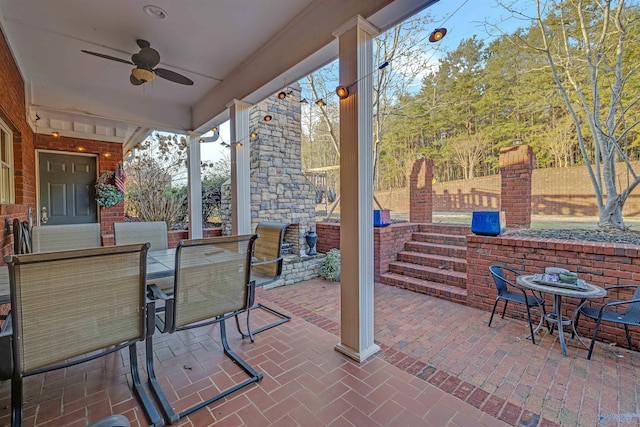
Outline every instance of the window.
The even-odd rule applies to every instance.
[[[14,181],[13,158],[13,135],[10,129],[6,126],[4,122],[0,121],[0,203],[14,203]]]

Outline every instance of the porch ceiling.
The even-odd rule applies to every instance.
[[[54,129],[65,135],[124,143],[124,150],[143,139],[151,129],[178,131],[204,131],[226,119],[226,105],[235,98],[254,103],[337,57],[337,45],[331,32],[359,13],[383,30],[438,0],[188,0],[184,1],[156,0],[145,2],[126,0],[55,0],[0,0],[0,24],[25,81],[28,120],[34,132],[49,133]],[[135,39],[146,39],[160,54],[162,62],[157,66],[181,73],[195,82],[193,86],[180,85],[160,78],[140,86],[130,85],[129,76],[133,66],[84,54],[81,49],[97,52],[127,60],[139,50]],[[148,3],[166,10],[167,19],[161,20],[148,16],[142,9]]]

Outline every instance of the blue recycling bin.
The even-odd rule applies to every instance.
[[[471,229],[472,233],[479,235],[496,236],[500,234],[506,230],[506,223],[504,211],[474,211],[472,214],[472,222]]]

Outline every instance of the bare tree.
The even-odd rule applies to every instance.
[[[550,153],[553,158],[554,166],[557,168],[569,166],[576,142],[576,133],[573,121],[564,121],[553,126],[549,126],[542,132],[542,136],[540,142],[540,147]]]
[[[477,133],[467,136],[460,136],[452,138],[446,142],[446,149],[449,153],[450,158],[453,163],[458,165],[463,171],[463,179],[471,179],[475,178],[475,170],[481,166],[481,162],[484,157],[487,150],[491,145],[489,139],[481,133]]]
[[[640,182],[640,178],[633,167],[622,144],[638,122],[625,117],[638,103],[639,98],[625,93],[625,87],[638,73],[637,59],[627,57],[631,44],[638,43],[637,31],[629,32],[628,28],[633,22],[633,15],[623,0],[569,0],[562,2],[536,0],[536,15],[533,19],[537,26],[538,43],[534,45],[531,37],[524,43],[542,53],[574,123],[578,145],[595,192],[599,213],[599,226],[625,229],[622,210],[627,199]],[[630,178],[626,183],[616,182],[616,160],[623,160]],[[516,3],[501,5],[517,15]],[[633,11],[637,16],[637,8]]]

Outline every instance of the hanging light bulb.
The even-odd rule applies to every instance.
[[[264,116],[264,121],[271,121],[273,117],[270,115],[268,114]]]
[[[319,99],[315,101],[316,105],[320,106],[323,107],[321,106],[326,106],[326,102],[322,99]]]
[[[277,97],[280,99],[285,99],[287,95],[284,91],[282,91],[278,93]]]
[[[58,138],[60,135],[58,131],[52,131],[52,135],[54,138]]]
[[[300,100],[300,103],[305,105],[308,104],[308,100],[307,102],[306,98],[304,98]]]
[[[257,137],[258,136],[257,132],[253,131],[255,132],[251,132],[249,135],[250,138],[253,139]]]
[[[430,34],[428,40],[433,43],[433,42],[437,42],[441,40],[446,34],[447,32],[446,28],[437,28]]]
[[[349,92],[347,87],[343,86],[338,86],[336,89],[336,93],[340,99],[345,99],[349,96]]]

